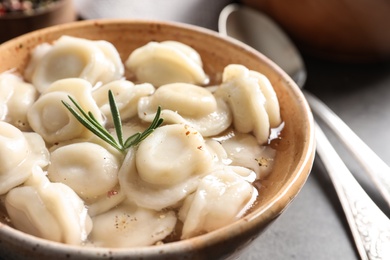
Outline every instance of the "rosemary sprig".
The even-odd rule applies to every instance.
[[[74,105],[77,108],[75,109],[65,101],[61,101],[65,106],[82,125],[84,126],[98,137],[106,142],[112,146],[116,149],[123,153],[127,151],[130,147],[138,145],[142,141],[149,135],[158,127],[162,124],[163,120],[160,116],[161,112],[161,107],[157,108],[156,116],[150,126],[143,132],[139,132],[131,136],[124,141],[123,136],[122,123],[117,105],[113,93],[109,89],[108,94],[110,109],[113,120],[114,127],[117,135],[117,140],[101,125],[91,112],[85,112],[77,102],[70,96],[68,96],[70,100]]]

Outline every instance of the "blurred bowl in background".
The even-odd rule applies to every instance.
[[[302,51],[319,57],[341,61],[358,62],[390,60],[390,1],[386,0],[364,1],[366,0],[319,0],[315,1],[305,0],[297,0],[288,2],[280,0],[242,0],[243,3],[262,11],[267,14],[280,24],[299,46]]]
[[[37,10],[32,13],[26,13],[20,12],[10,13],[0,16],[0,43],[29,32],[39,29],[59,24],[75,21],[77,16],[73,4],[73,0],[59,0],[51,3],[49,5],[42,9]]]

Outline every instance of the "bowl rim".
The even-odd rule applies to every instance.
[[[243,232],[248,232],[265,222],[271,222],[282,213],[299,192],[308,178],[314,159],[315,152],[314,125],[313,115],[303,94],[299,88],[287,74],[277,65],[261,53],[249,46],[239,41],[206,28],[179,22],[167,21],[160,21],[145,19],[117,19],[107,18],[105,19],[97,19],[72,22],[53,26],[38,30],[19,36],[0,44],[0,51],[8,46],[17,42],[22,42],[36,34],[49,33],[55,31],[73,27],[78,28],[93,25],[126,24],[147,24],[168,26],[186,30],[195,31],[196,33],[205,34],[215,39],[226,41],[248,53],[257,57],[262,60],[266,60],[269,66],[289,84],[295,96],[305,112],[305,122],[307,122],[307,139],[304,145],[304,149],[291,178],[291,180],[281,186],[280,190],[271,201],[240,219],[229,225],[208,233],[192,238],[160,245],[126,248],[115,248],[99,247],[77,246],[51,241],[27,234],[0,222],[0,239],[6,238],[22,241],[32,247],[43,247],[47,250],[59,253],[70,254],[76,253],[80,256],[91,256],[91,254],[103,256],[122,257],[127,257],[145,255],[161,255],[162,252],[167,252],[175,254],[182,253],[184,247],[191,251],[216,243],[220,243],[227,238]]]

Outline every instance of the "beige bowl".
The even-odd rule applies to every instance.
[[[22,72],[28,60],[30,50],[38,44],[52,41],[63,35],[70,35],[92,39],[102,39],[112,42],[117,48],[123,60],[136,48],[150,41],[177,40],[194,47],[203,58],[206,72],[210,75],[220,75],[225,66],[232,63],[242,64],[251,69],[262,72],[269,78],[277,93],[281,107],[281,114],[285,124],[281,140],[273,145],[277,150],[276,160],[273,172],[262,182],[263,186],[260,190],[260,200],[252,212],[233,224],[207,234],[183,241],[148,247],[123,249],[103,248],[86,248],[66,245],[37,238],[18,231],[4,224],[0,224],[0,255],[8,259],[20,258],[59,259],[168,259],[222,259],[236,256],[282,213],[304,185],[312,166],[315,151],[312,116],[308,106],[299,88],[283,71],[263,55],[236,41],[224,38],[214,32],[196,27],[172,23],[120,20],[98,20],[79,22],[48,28],[19,37],[0,46],[0,72],[14,68]]]

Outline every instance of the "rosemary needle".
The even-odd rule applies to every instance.
[[[137,145],[149,135],[158,127],[163,123],[163,119],[160,117],[161,111],[161,107],[158,107],[156,114],[154,119],[148,128],[143,132],[139,132],[131,136],[124,141],[123,136],[122,123],[119,111],[113,94],[111,90],[109,90],[108,93],[109,104],[114,126],[118,140],[115,139],[94,116],[91,112],[85,112],[77,102],[70,96],[68,96],[71,102],[74,104],[75,108],[63,100],[62,102],[65,106],[80,123],[90,131],[98,137],[112,146],[116,149],[124,153],[131,147]]]

